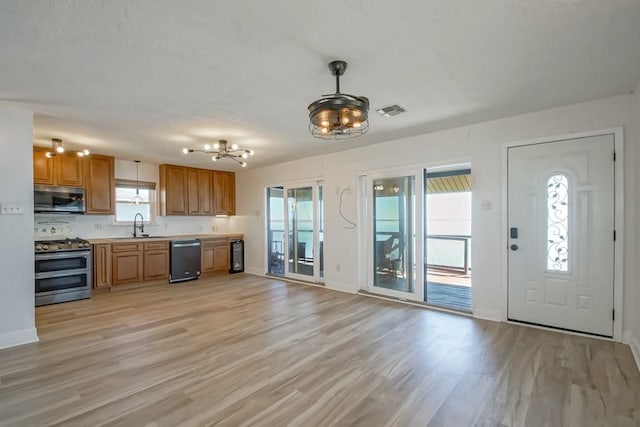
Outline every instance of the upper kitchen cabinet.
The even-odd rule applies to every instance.
[[[235,215],[235,173],[216,171],[165,164],[160,166],[160,211],[162,216],[173,215],[209,216],[218,215]]]
[[[48,149],[38,147],[34,147],[33,156],[34,184],[45,185],[54,185],[53,158],[49,158],[45,155]]]
[[[84,157],[80,157],[74,152],[59,154],[51,158],[46,157],[47,148],[34,147],[33,154],[34,180],[34,184],[47,185],[54,185],[76,187],[84,187]]]
[[[202,169],[188,168],[188,195],[189,215],[214,215],[213,189],[213,171]]]
[[[188,177],[189,168],[179,166],[163,164],[159,166],[160,182],[160,213],[162,216],[173,215],[188,215],[189,208]]]
[[[214,171],[214,184],[215,206],[215,215],[235,215],[235,173],[231,172]]]
[[[115,159],[111,156],[93,154],[86,158],[85,171],[86,201],[86,214],[115,215]]]

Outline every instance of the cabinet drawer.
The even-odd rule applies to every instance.
[[[145,251],[150,250],[161,250],[168,249],[169,247],[169,241],[154,241],[152,242],[144,242],[144,249]]]
[[[112,244],[112,252],[116,253],[119,252],[123,252],[138,251],[142,249],[142,243],[139,243],[131,242],[129,243],[116,243]]]

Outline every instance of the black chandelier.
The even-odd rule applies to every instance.
[[[213,154],[212,161],[216,161],[223,158],[229,158],[239,163],[242,167],[246,167],[247,163],[240,159],[245,159],[254,154],[254,150],[241,148],[236,143],[229,145],[226,140],[220,140],[212,145],[206,144],[203,150],[198,149],[186,148],[183,149],[183,153],[187,154],[195,152],[199,152],[207,154]]]
[[[310,121],[309,130],[314,137],[329,140],[345,139],[360,136],[367,132],[369,125],[368,121],[369,101],[366,97],[340,93],[340,77],[346,71],[347,65],[346,61],[337,60],[329,63],[329,69],[336,78],[336,94],[325,95],[308,105],[308,112]]]

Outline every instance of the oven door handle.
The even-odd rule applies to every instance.
[[[62,277],[69,276],[88,274],[89,276],[91,273],[91,268],[84,268],[82,269],[77,269],[59,270],[47,272],[35,273],[35,280],[41,279]]]
[[[36,261],[41,260],[62,259],[73,258],[87,258],[90,256],[90,252],[86,251],[77,251],[73,252],[67,252],[50,254],[46,254],[36,253],[35,258]]]

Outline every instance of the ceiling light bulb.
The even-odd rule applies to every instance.
[[[217,149],[215,150],[219,149],[220,146],[219,143],[217,143],[217,142],[213,144],[213,149]]]
[[[234,145],[233,143],[231,147],[233,150],[237,150],[239,146],[238,145],[234,143]]]
[[[242,167],[246,167],[247,163],[246,165],[246,162],[241,161],[240,164]]]
[[[248,154],[245,152],[243,153],[242,153],[241,157],[245,159],[248,158]]]
[[[321,124],[323,127],[327,127],[329,126],[329,122],[325,120],[321,122]]]
[[[358,128],[361,127],[361,123],[359,122],[354,122],[353,124],[353,128],[354,127]]]
[[[46,152],[45,155],[47,158],[51,158],[55,155],[51,152]]]
[[[206,151],[210,150],[211,146],[208,144],[207,143],[204,147]]]
[[[252,156],[252,154],[253,156],[255,152],[253,150],[249,149],[248,151],[247,149],[248,154]]]
[[[212,156],[212,161],[217,161],[217,156]]]
[[[64,148],[60,145],[56,147],[56,151],[59,153],[64,153]]]
[[[349,119],[348,117],[344,117],[342,120],[342,123],[346,125],[348,122],[349,124]]]
[[[90,154],[90,151],[88,149],[84,149],[83,152],[85,156]]]
[[[82,151],[78,151],[77,153],[78,157],[82,157],[84,156],[84,152]]]
[[[182,154],[187,154],[189,153],[189,149],[187,148],[183,148],[182,152],[184,153]]]
[[[327,133],[328,131],[328,129],[324,127],[322,129],[321,127],[321,132],[323,133]]]

